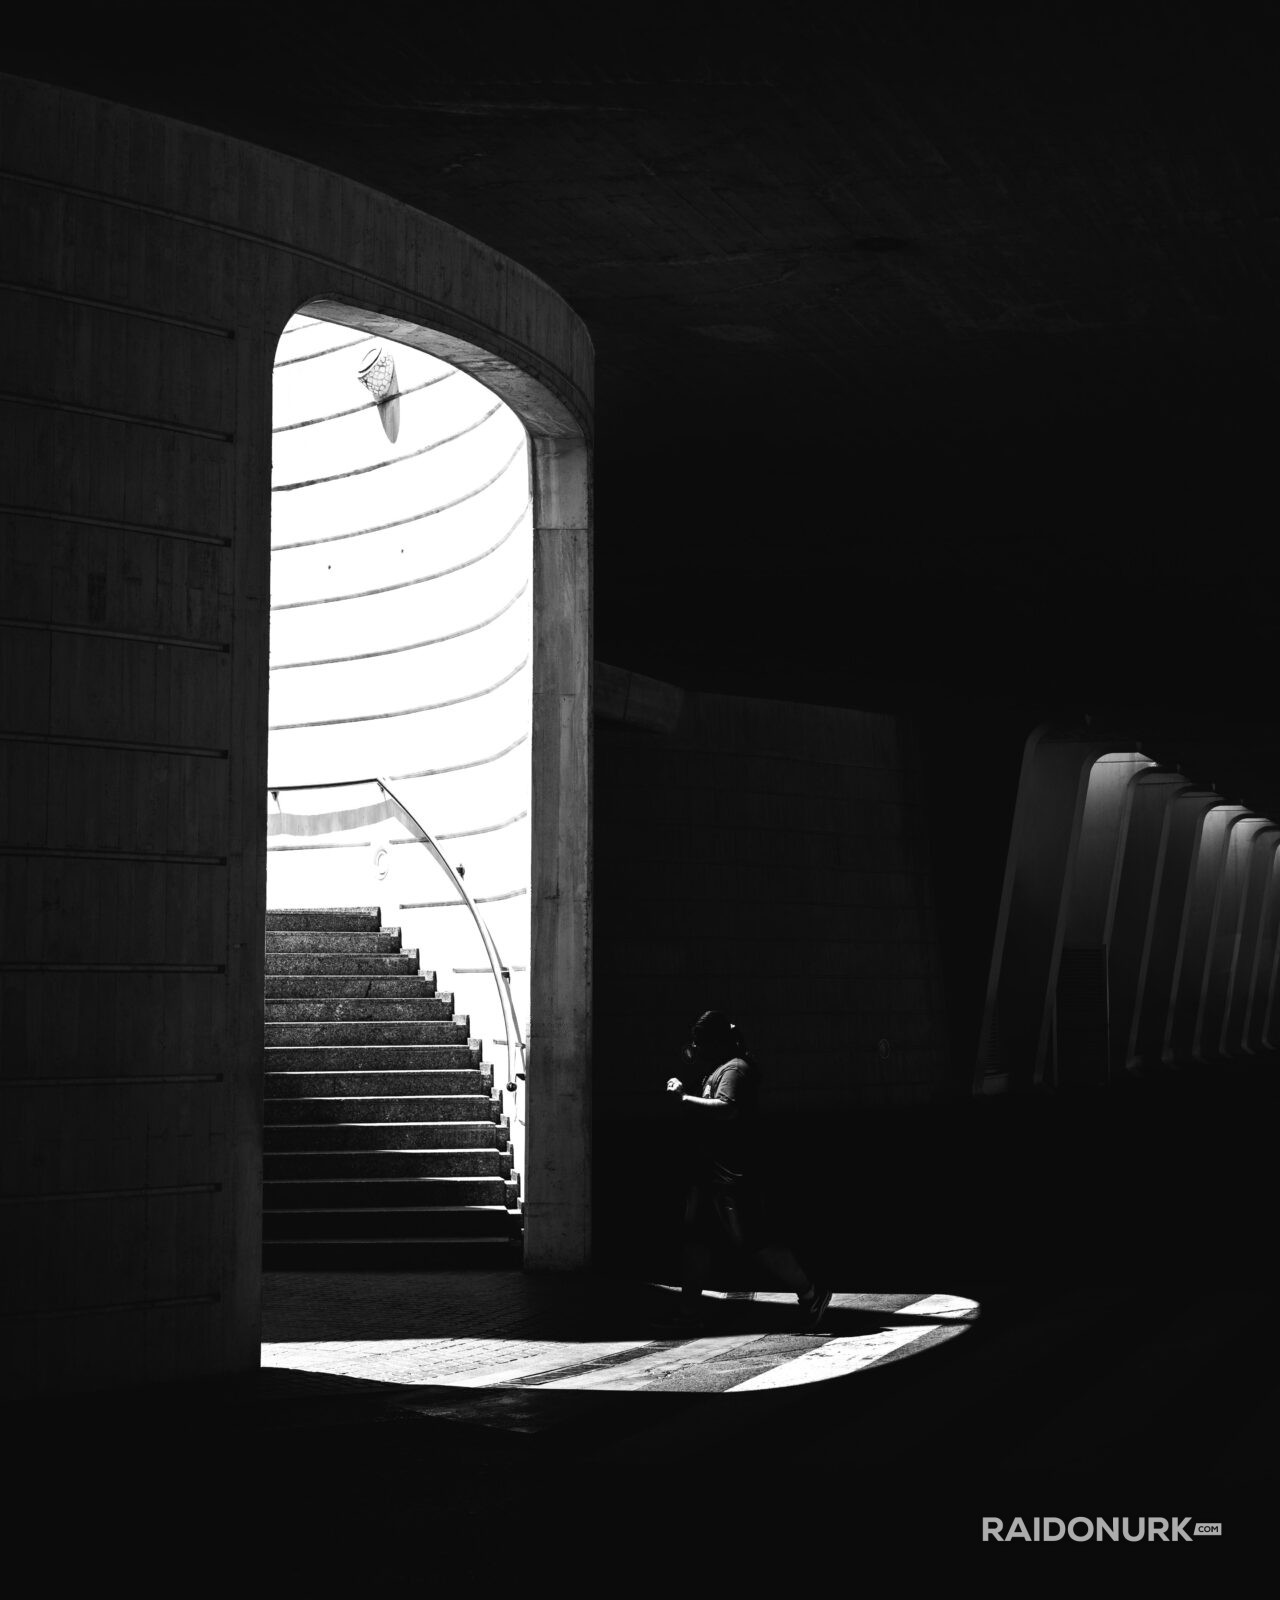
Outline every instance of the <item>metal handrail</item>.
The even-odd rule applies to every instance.
[[[504,1023],[508,1070],[507,1092],[516,1093],[518,1080],[526,1079],[527,1047],[522,1035],[511,991],[509,969],[503,965],[491,932],[462,880],[442,852],[433,836],[408,809],[384,779],[369,777],[325,783],[270,785],[268,791],[274,798],[281,792],[330,789],[371,784],[379,789],[406,825],[429,850],[471,912],[481,939],[494,979]],[[513,1050],[519,1050],[520,1069],[515,1068]]]

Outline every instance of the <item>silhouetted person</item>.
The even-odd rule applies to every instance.
[[[673,1076],[666,1085],[668,1093],[679,1097],[680,1109],[692,1136],[693,1162],[685,1212],[680,1316],[677,1325],[694,1329],[701,1324],[700,1301],[717,1234],[739,1252],[752,1256],[784,1286],[797,1294],[803,1327],[816,1330],[830,1302],[832,1292],[814,1283],[786,1244],[779,1241],[766,1220],[755,1183],[759,1070],[743,1047],[735,1025],[722,1012],[708,1011],[696,1021],[684,1058],[703,1076],[699,1094],[687,1093],[684,1081]]]

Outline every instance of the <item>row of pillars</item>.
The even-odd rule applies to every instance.
[[[1015,1088],[1106,1084],[1120,1074],[1249,1058],[1280,1045],[1276,999],[1280,946],[1280,826],[1138,753],[1042,729],[1031,735],[1025,751],[991,966],[974,1088],[987,1094]]]

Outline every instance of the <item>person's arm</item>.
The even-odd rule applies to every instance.
[[[667,1091],[678,1096],[682,1105],[715,1112],[726,1118],[738,1116],[738,1109],[732,1090],[736,1086],[734,1074],[727,1074],[716,1097],[708,1098],[685,1093],[682,1081],[674,1077],[668,1080]]]

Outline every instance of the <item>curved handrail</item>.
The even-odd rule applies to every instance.
[[[509,970],[503,965],[491,932],[462,880],[446,858],[433,836],[409,810],[385,781],[377,776],[326,783],[269,785],[268,791],[274,798],[281,792],[328,789],[366,785],[376,786],[408,827],[429,850],[471,912],[493,975],[505,1026],[508,1071],[507,1090],[513,1094],[517,1089],[517,1081],[526,1078],[527,1046],[522,1036],[510,986]],[[520,1070],[515,1069],[513,1049],[520,1052]]]

